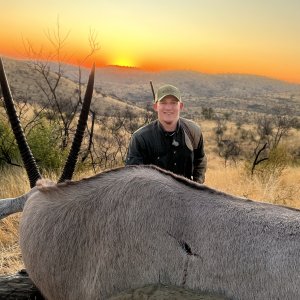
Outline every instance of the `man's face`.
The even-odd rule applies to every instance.
[[[178,101],[174,96],[166,96],[160,101],[154,104],[154,110],[157,111],[158,115],[158,119],[162,125],[168,125],[168,126],[176,124],[178,120],[180,115],[180,111],[181,111],[183,107],[183,103]]]

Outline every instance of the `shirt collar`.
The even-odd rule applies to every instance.
[[[164,129],[160,122],[159,121],[158,119],[157,122],[157,126],[160,131],[165,134],[167,133]],[[180,119],[179,119],[176,126],[176,131],[175,129],[176,135],[179,131],[181,126],[180,121]]]

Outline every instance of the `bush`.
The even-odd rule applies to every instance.
[[[213,108],[209,107],[210,108],[204,107],[202,107],[202,114],[205,120],[213,120],[215,117],[215,112]]]
[[[44,171],[58,173],[60,172],[66,160],[67,154],[67,150],[63,150],[59,147],[60,143],[57,134],[58,131],[55,125],[51,125],[45,121],[34,127],[27,136],[28,142],[31,148],[33,154],[42,173]]]
[[[13,165],[21,165],[21,158],[19,150],[12,131],[10,126],[8,122],[1,119],[0,120],[0,167],[4,167],[10,164]]]
[[[278,146],[270,150],[268,154],[268,158],[257,165],[256,164],[254,175],[262,182],[267,182],[271,179],[276,179],[281,176],[283,172],[288,166],[292,164],[291,156],[288,150],[283,146]],[[252,174],[251,173],[252,164],[248,161],[246,164],[246,169],[248,174]]]

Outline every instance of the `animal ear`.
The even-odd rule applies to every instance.
[[[86,127],[88,117],[90,108],[94,85],[95,69],[95,65],[94,63],[90,73],[88,82],[81,111],[78,122],[76,131],[70,151],[64,169],[60,178],[58,182],[62,182],[66,180],[70,180],[74,172],[80,148]]]
[[[26,138],[16,111],[13,99],[7,79],[3,64],[2,58],[0,58],[0,82],[3,96],[6,110],[13,132],[18,145],[25,168],[30,182],[30,186],[33,187],[35,186],[37,180],[42,178],[35,160],[33,156],[30,148],[27,142]]]

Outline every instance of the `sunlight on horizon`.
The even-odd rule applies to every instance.
[[[111,61],[113,62],[108,62],[108,65],[120,66],[121,67],[138,68],[137,64],[131,59],[125,57],[121,57],[119,58],[118,58],[114,60]]]
[[[188,70],[211,74],[222,73],[234,73],[258,75],[287,81],[300,83],[300,34],[300,24],[298,16],[300,9],[300,1],[292,0],[281,1],[241,0],[190,0],[183,2],[177,0],[151,1],[133,1],[127,2],[119,0],[110,1],[100,0],[83,1],[79,0],[72,3],[56,0],[49,2],[45,0],[35,1],[14,0],[2,2],[1,9],[3,16],[0,21],[0,55],[16,57],[27,57],[22,44],[22,39],[30,41],[38,51],[41,47],[45,55],[36,58],[46,57],[53,47],[47,38],[47,33],[54,33],[58,24],[61,31],[61,38],[70,32],[67,40],[60,51],[64,53],[64,62],[89,66],[94,60],[98,66],[115,65],[138,68],[151,71],[176,70]],[[101,50],[88,60],[84,59],[90,52],[89,30],[95,30]]]

